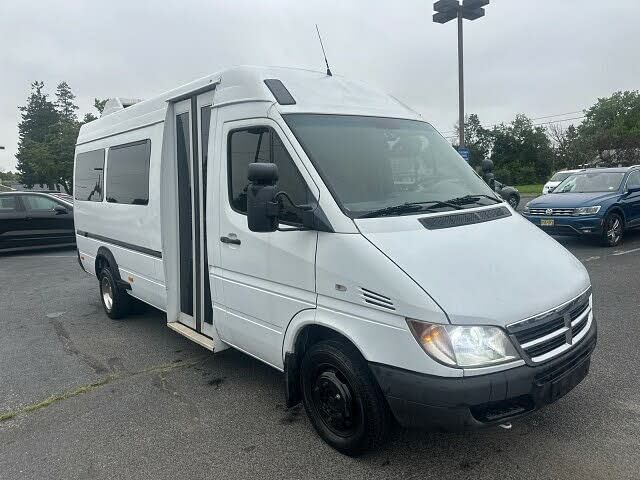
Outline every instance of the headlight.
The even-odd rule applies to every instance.
[[[523,208],[523,213],[529,213],[529,206],[530,202],[528,202]]]
[[[584,207],[576,208],[574,211],[574,215],[590,215],[597,214],[602,206],[592,206],[590,207]]]
[[[411,331],[418,342],[429,356],[440,362],[450,366],[459,367],[476,367],[508,362],[520,357],[512,343],[501,328],[489,326],[463,326],[431,324],[411,319],[407,319]]]

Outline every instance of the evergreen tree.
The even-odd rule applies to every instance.
[[[74,104],[75,97],[66,81],[59,83],[56,90],[56,99],[55,106],[61,120],[66,121],[73,122],[77,121],[76,112],[79,107]]]
[[[21,114],[21,120],[18,125],[19,137],[17,157],[17,170],[21,175],[21,181],[30,187],[36,184],[53,186],[51,180],[46,174],[46,168],[41,167],[50,160],[45,141],[50,129],[58,120],[58,114],[53,103],[47,99],[47,95],[43,92],[44,82],[36,81],[31,84],[31,91],[25,106],[19,107]]]

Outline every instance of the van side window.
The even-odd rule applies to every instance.
[[[109,148],[107,167],[106,198],[107,202],[114,203],[138,205],[147,205],[149,198],[149,168],[151,145],[151,140],[142,141]]]
[[[103,198],[104,172],[104,149],[87,152],[79,153],[76,158],[75,173],[74,196],[75,200],[101,202]]]
[[[309,204],[313,198],[305,182],[276,132],[268,127],[254,127],[230,132],[228,143],[228,154],[229,196],[232,209],[245,215],[247,211],[248,165],[254,162],[260,162],[275,163],[278,167],[279,176],[278,189],[287,192],[293,201],[298,205]],[[299,214],[291,209],[289,204],[285,201],[281,221],[298,224],[303,222]]]

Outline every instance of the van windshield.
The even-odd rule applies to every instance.
[[[326,184],[347,215],[353,218],[365,216],[376,216],[378,210],[393,208],[407,204],[427,204],[434,208],[446,210],[494,204],[498,201],[495,194],[439,133],[428,123],[412,120],[362,116],[311,114],[287,114],[284,118]],[[410,213],[417,211],[397,209],[397,214]]]

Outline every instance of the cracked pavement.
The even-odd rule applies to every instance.
[[[511,479],[636,478],[640,467],[640,357],[638,348],[640,299],[640,233],[632,233],[618,249],[605,249],[573,239],[560,240],[586,264],[593,282],[595,310],[599,326],[599,341],[588,378],[578,387],[555,404],[515,423],[509,431],[496,428],[457,434],[395,430],[389,443],[377,452],[355,459],[337,454],[317,438],[301,406],[285,410],[281,374],[254,359],[232,350],[213,355],[167,328],[163,314],[151,308],[122,321],[111,320],[101,311],[96,280],[79,270],[73,250],[52,250],[0,256],[0,479],[275,478],[458,478]],[[531,278],[533,295],[536,280]]]

